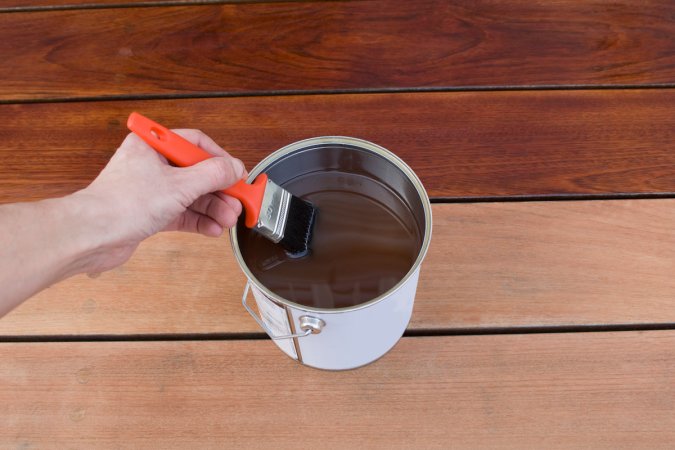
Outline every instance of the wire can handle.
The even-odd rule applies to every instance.
[[[251,308],[247,303],[247,299],[250,287],[250,281],[247,281],[242,298],[242,304],[247,311],[263,330],[268,334],[271,339],[276,340],[288,339],[305,337],[311,334],[319,334],[325,323],[322,319],[309,316],[304,316],[300,317],[300,327],[302,331],[301,333],[282,335],[275,335],[263,321]]]

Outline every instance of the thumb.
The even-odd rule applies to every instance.
[[[200,162],[192,166],[180,169],[180,186],[183,193],[189,197],[189,201],[192,202],[201,196],[206,194],[224,189],[240,180],[245,175],[245,167],[241,160],[228,156],[223,157],[214,157]]]

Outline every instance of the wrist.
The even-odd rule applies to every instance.
[[[65,273],[64,278],[80,273],[98,273],[111,269],[117,265],[115,255],[121,253],[120,248],[128,247],[115,241],[114,224],[114,217],[110,205],[106,205],[101,200],[84,189],[68,196],[53,200],[54,216],[60,219],[56,235],[68,236],[61,254],[67,256],[64,266]]]
[[[75,193],[71,195],[59,198],[42,201],[45,209],[45,218],[47,218],[45,233],[54,243],[46,247],[46,251],[52,253],[53,258],[59,261],[60,272],[56,281],[87,271],[90,263],[90,256],[95,250],[98,245],[93,234],[87,228],[86,223],[91,221],[88,216],[90,213]]]

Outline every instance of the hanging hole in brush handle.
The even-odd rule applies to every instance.
[[[322,319],[310,316],[303,316],[299,317],[301,333],[282,335],[276,335],[251,308],[247,303],[247,299],[250,287],[250,282],[247,282],[244,291],[242,298],[242,304],[247,311],[263,330],[268,334],[271,339],[276,340],[305,337],[311,334],[319,334],[326,323]]]

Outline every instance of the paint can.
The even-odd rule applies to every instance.
[[[291,144],[269,155],[249,173],[249,182],[264,171],[277,184],[302,197],[292,186],[300,180],[320,179],[319,190],[324,194],[345,188],[361,200],[374,201],[393,216],[393,223],[405,213],[411,217],[408,225],[400,221],[403,227],[414,228],[415,237],[406,248],[410,255],[405,268],[396,279],[389,278],[377,280],[380,291],[366,289],[370,268],[377,269],[378,264],[389,265],[390,260],[364,264],[358,271],[359,281],[348,287],[350,298],[375,292],[374,296],[355,300],[354,304],[340,303],[342,293],[334,295],[334,301],[325,303],[332,293],[318,288],[303,290],[292,286],[286,292],[264,280],[267,275],[252,259],[247,229],[241,223],[231,230],[230,236],[236,260],[248,279],[242,299],[243,306],[283,352],[304,365],[327,370],[342,370],[356,368],[377,360],[391,349],[402,336],[411,318],[421,265],[429,246],[432,229],[432,213],[427,193],[415,173],[395,154],[371,142],[350,137],[329,136],[308,139]],[[378,228],[367,231],[368,239],[375,241],[387,235],[386,230]],[[253,294],[257,307],[257,313],[248,303],[249,289]],[[366,224],[371,221],[367,209],[358,213]],[[323,215],[332,213],[318,208],[317,228]],[[283,269],[293,270],[295,262],[290,260]],[[315,239],[319,239],[322,229],[314,229]],[[404,245],[398,240],[388,242],[395,246]],[[371,255],[364,253],[363,258]]]

